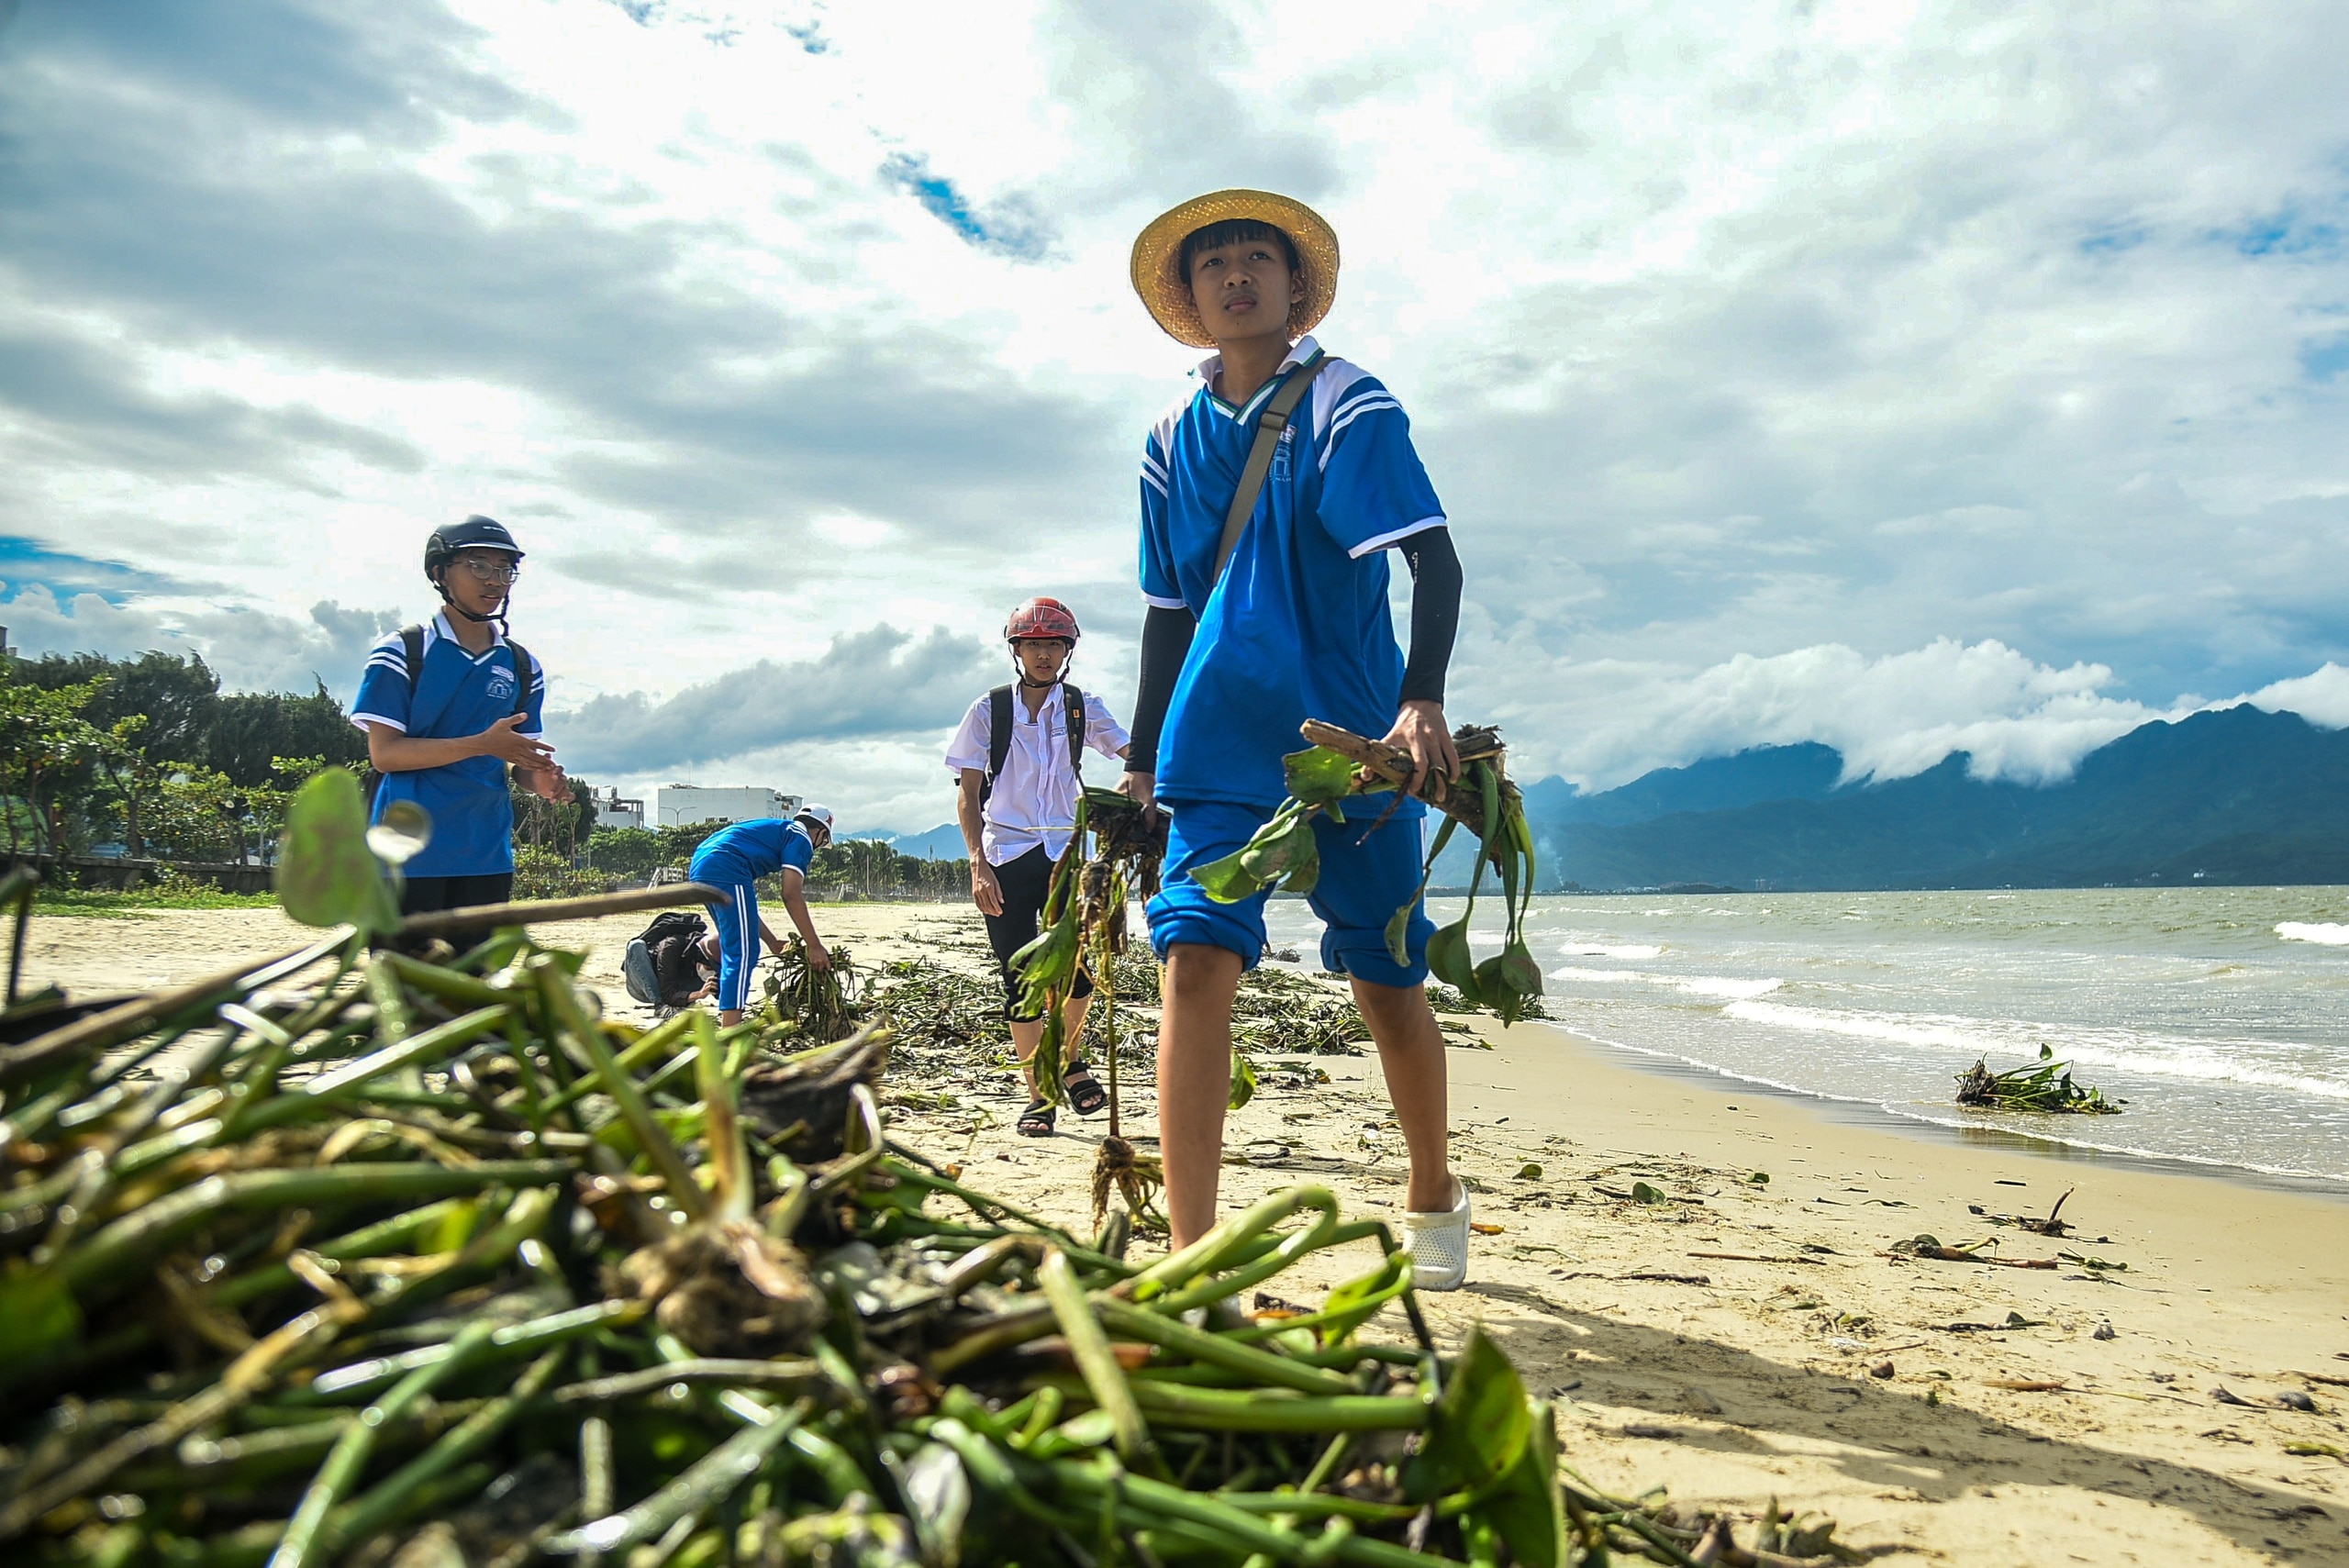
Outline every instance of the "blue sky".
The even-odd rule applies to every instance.
[[[306,0],[156,9],[117,0],[25,0],[0,42],[0,617],[27,650],[193,648],[240,684],[351,688],[366,640],[429,607],[416,558],[430,524],[479,509],[503,517],[531,549],[515,627],[554,672],[558,747],[598,780],[769,783],[902,828],[943,819],[945,731],[1000,667],[989,636],[1011,602],[1055,592],[1085,619],[1079,678],[1123,707],[1132,689],[1135,453],[1196,357],[1156,333],[1126,286],[1125,248],[1163,206],[1227,183],[1284,189],[1331,217],[1347,258],[1324,342],[1395,386],[1451,515],[1470,578],[1452,707],[1508,728],[1523,769],[1597,785],[1744,745],[1820,739],[1887,775],[1968,749],[1984,770],[2043,779],[2144,717],[2276,687],[2326,723],[2349,719],[2349,105],[2336,88],[2333,6],[2273,3],[2094,12],[1924,4],[1358,6],[1336,34],[1320,10],[1008,4],[967,8],[529,0],[359,7]]]

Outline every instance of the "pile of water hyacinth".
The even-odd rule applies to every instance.
[[[1409,1293],[1409,1265],[1380,1223],[1345,1220],[1330,1191],[1308,1184],[1269,1197],[1172,1256],[1130,1258],[1126,1215],[1083,1237],[975,1190],[887,1133],[871,1086],[888,1052],[877,1030],[787,1053],[758,1018],[729,1031],[696,1008],[644,1029],[604,1019],[572,953],[530,940],[521,906],[466,921],[388,919],[347,773],[305,794],[288,909],[343,924],[312,947],[195,984],[90,1011],[39,996],[0,1014],[0,1550],[6,1562],[211,1565],[830,1564],[1576,1563],[1631,1550],[1667,1562],[1720,1562],[1720,1521],[1657,1513],[1561,1480],[1550,1413],[1483,1337],[1439,1356]],[[1363,1269],[1312,1307],[1263,1307],[1299,1259],[1333,1248],[1359,1253]],[[1391,1303],[1410,1330],[1400,1343],[1365,1333]],[[581,900],[553,913],[604,913],[613,900]]]

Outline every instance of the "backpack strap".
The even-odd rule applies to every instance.
[[[1008,756],[1012,740],[1013,715],[1012,711],[1013,687],[1008,684],[992,689],[989,694],[990,720],[989,762],[986,774],[982,785],[981,799],[982,805],[990,798],[995,781],[1000,774]]]
[[[401,633],[409,699],[413,702],[420,683],[424,662],[425,631],[421,624],[411,624],[402,628]]]
[[[1072,770],[1081,778],[1084,745],[1085,741],[1088,718],[1083,692],[1064,680],[1062,684],[1067,736]]]
[[[1261,409],[1255,424],[1253,440],[1226,517],[1211,584],[1219,584],[1252,513],[1280,439],[1294,413],[1327,358],[1318,348],[1313,355],[1292,367]]]
[[[527,714],[530,687],[531,657],[524,648],[508,638],[505,643],[513,657],[517,682],[517,695],[513,712],[517,715]]]

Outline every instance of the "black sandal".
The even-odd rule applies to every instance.
[[[1054,1134],[1055,1108],[1041,1098],[1031,1100],[1017,1121],[1017,1130],[1021,1136],[1035,1137],[1047,1137]]]
[[[1067,1065],[1063,1073],[1063,1082],[1073,1108],[1081,1117],[1092,1117],[1102,1111],[1108,1102],[1105,1087],[1092,1075],[1088,1063],[1079,1061]]]

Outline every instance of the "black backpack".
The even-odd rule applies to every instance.
[[[989,762],[980,797],[983,804],[991,797],[993,786],[1008,759],[1012,739],[1014,714],[1014,686],[1005,684],[989,692],[990,714]],[[1081,775],[1083,751],[1086,737],[1087,717],[1083,692],[1064,681],[1062,684],[1071,767]]]
[[[400,629],[409,698],[412,705],[420,682],[424,659],[425,631],[421,624],[412,624]],[[505,641],[514,659],[517,684],[514,715],[527,714],[529,692],[531,660],[526,650],[509,638]],[[364,796],[371,815],[384,776],[371,765],[362,778]]]

